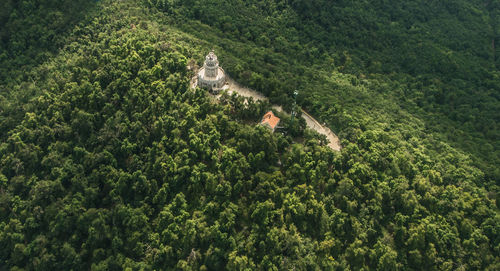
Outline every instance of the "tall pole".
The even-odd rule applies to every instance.
[[[296,98],[298,94],[298,90],[296,90],[293,92],[294,98],[294,102],[292,107],[291,118],[291,125],[293,128],[294,118],[294,117],[296,113],[295,111],[296,107]]]

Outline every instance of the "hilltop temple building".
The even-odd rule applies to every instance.
[[[224,70],[220,66],[216,55],[211,51],[206,57],[203,67],[198,71],[197,80],[198,87],[207,89],[211,91],[216,94],[224,87],[225,83],[225,77]]]

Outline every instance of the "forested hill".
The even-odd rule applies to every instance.
[[[327,1],[323,0],[287,1],[215,1],[207,0],[173,1],[147,0],[148,4],[161,10],[170,16],[165,20],[187,32],[218,45],[223,49],[227,68],[233,77],[271,96],[273,101],[291,103],[292,91],[299,88],[301,104],[317,116],[321,116],[341,133],[361,122],[365,127],[381,120],[366,118],[370,113],[363,110],[358,113],[361,104],[373,111],[383,107],[383,112],[375,114],[385,123],[400,122],[399,117],[392,119],[395,114],[379,116],[387,112],[388,103],[376,104],[367,97],[359,97],[359,91],[351,92],[334,82],[343,76],[349,74],[350,85],[370,84],[368,97],[380,93],[398,107],[421,120],[426,133],[435,133],[440,139],[472,155],[475,164],[486,173],[487,183],[495,183],[500,177],[499,125],[500,109],[499,105],[500,81],[500,2],[487,0],[405,1]],[[350,118],[358,119],[353,123],[348,123]]]
[[[0,225],[0,270],[391,270],[500,270],[499,155],[499,80],[498,35],[498,1],[263,1],[155,0],[133,1],[10,0],[0,3]],[[325,146],[324,138],[281,114],[287,137],[254,124],[271,106],[267,103],[250,101],[247,105],[241,97],[225,95],[215,104],[202,89],[189,90],[189,82],[194,73],[186,68],[188,63],[201,65],[204,55],[214,47],[223,67],[233,78],[268,95],[272,101],[291,109],[293,89],[299,90],[298,103],[339,134],[344,148],[338,153]]]

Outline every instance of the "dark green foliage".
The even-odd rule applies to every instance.
[[[270,96],[272,102],[290,106],[294,89],[300,89],[299,100],[300,104],[333,125],[338,132],[353,124],[337,119],[347,116],[361,119],[365,118],[367,112],[355,112],[361,102],[371,107],[395,106],[422,120],[427,133],[436,133],[453,146],[473,155],[474,163],[486,173],[486,186],[495,185],[500,176],[496,166],[500,163],[498,122],[500,109],[499,104],[500,83],[499,63],[499,20],[499,1],[464,1],[460,0],[440,1],[327,1],[323,0],[291,1],[218,1],[204,0],[182,1],[159,1],[165,4],[144,0],[148,5],[157,7],[169,14],[167,20],[185,31],[217,45],[224,52],[221,56],[228,72],[236,79]],[[346,74],[350,74],[348,85],[360,86],[371,83],[366,96],[384,95],[381,99],[389,98],[392,104],[378,104],[359,96],[358,90],[346,91],[345,86],[331,83]]]
[[[325,1],[123,1],[101,1],[78,24],[75,17],[36,35],[57,31],[59,43],[53,47],[28,39],[24,45],[14,46],[10,33],[2,60],[5,77],[0,77],[0,259],[0,268],[15,270],[351,270],[499,270],[500,238],[497,185],[498,176],[497,129],[484,126],[484,122],[496,125],[498,74],[491,62],[492,53],[481,50],[483,35],[490,30],[473,31],[486,19],[468,10],[483,2],[447,1],[426,6],[419,1],[373,2]],[[255,124],[270,107],[268,103],[247,101],[237,96],[223,96],[220,103],[213,103],[204,90],[188,88],[193,73],[186,68],[189,59],[200,59],[212,45],[217,46],[222,65],[233,77],[268,94],[274,100],[290,110],[294,88],[301,90],[297,101],[334,128],[344,140],[342,152],[334,152],[323,145],[325,139],[305,128],[299,117],[292,128],[288,116],[280,115],[290,134],[273,133]],[[8,0],[4,5],[7,10],[24,10],[30,2],[57,12],[86,6],[84,0],[71,9],[66,1],[25,1],[23,6]],[[466,130],[478,135],[468,143],[484,148],[468,154],[446,143],[460,144]],[[444,14],[443,20],[470,22],[454,28],[437,28],[435,14]],[[24,71],[15,65],[29,56],[49,53],[46,59],[29,62]],[[43,17],[36,13],[19,36],[29,35]],[[445,34],[464,29],[463,36],[476,38],[457,43]],[[398,60],[409,56],[421,38],[423,43],[416,60]],[[392,44],[403,53],[391,53],[384,43]],[[0,22],[14,23],[5,13],[0,13]],[[457,87],[459,94],[451,101],[448,92]],[[453,51],[449,59],[441,55],[444,47]],[[418,35],[410,31],[415,23],[421,29]],[[473,99],[459,100],[464,94],[475,94]],[[442,29],[440,33],[427,33],[428,29]],[[478,125],[479,112],[486,112]],[[386,33],[371,38],[369,33]]]
[[[23,0],[19,1],[11,0],[7,0],[0,2],[0,80],[24,78],[22,79],[27,80],[26,74],[22,74],[21,71],[25,71],[35,65],[47,60],[55,51],[64,45],[66,35],[68,30],[72,27],[85,16],[85,11],[91,8],[94,1],[88,0]],[[14,69],[8,69],[14,67]]]

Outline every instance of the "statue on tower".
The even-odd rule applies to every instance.
[[[225,84],[225,76],[224,71],[219,65],[218,59],[213,50],[206,56],[203,67],[198,71],[197,80],[198,78],[198,87],[207,89],[211,91],[215,94],[217,94],[221,88],[222,89]]]

